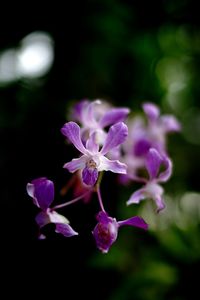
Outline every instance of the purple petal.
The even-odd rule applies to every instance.
[[[87,100],[82,100],[79,102],[75,105],[74,105],[72,113],[72,119],[73,117],[74,121],[77,121],[81,123],[84,120],[82,119],[83,113],[85,109],[89,103],[89,101]]]
[[[90,185],[93,186],[96,182],[98,178],[98,170],[95,168],[91,168],[85,167],[82,172],[82,177],[83,181],[86,185]]]
[[[142,156],[146,155],[149,150],[151,146],[150,140],[149,142],[148,140],[143,138],[143,139],[138,140],[135,144],[134,147],[134,155],[137,156]]]
[[[167,157],[166,156],[163,160],[163,164],[166,169],[166,170],[161,173],[160,174],[158,178],[158,182],[165,182],[171,177],[173,165],[172,166],[172,161]]]
[[[73,160],[67,163],[63,166],[66,170],[67,168],[69,172],[73,173],[80,169],[84,169],[84,168],[86,164],[86,156],[85,155],[81,156],[82,157],[75,159],[71,159]]]
[[[59,214],[55,211],[48,211],[48,214],[50,222],[56,224],[56,223],[69,224],[69,222],[67,218],[60,214]]]
[[[138,204],[140,201],[146,199],[144,198],[148,198],[147,197],[145,188],[142,188],[138,190],[133,193],[127,202],[127,205],[134,204]]]
[[[67,122],[69,123],[65,123],[61,130],[62,134],[67,137],[72,144],[82,153],[85,154],[86,150],[81,140],[80,133],[80,129],[79,125],[74,122]]]
[[[66,237],[70,237],[76,235],[77,235],[79,234],[75,231],[73,229],[70,225],[61,223],[56,223],[56,227],[55,232],[58,233],[59,233]]]
[[[99,167],[98,168],[99,171],[104,171],[102,170],[109,171],[120,174],[126,174],[127,172],[127,168],[126,164],[119,162],[121,161],[115,160],[110,160],[107,158],[103,156],[101,158],[101,163]]]
[[[105,113],[103,117],[101,119],[99,123],[100,127],[103,128],[119,122],[124,121],[124,120],[127,116],[130,111],[128,108],[114,108]]]
[[[47,212],[41,212],[36,216],[35,220],[39,227],[41,228],[50,223],[51,223],[49,216]]]
[[[154,121],[155,120],[159,117],[160,113],[160,110],[159,109],[155,104],[151,103],[144,103],[143,106],[142,106],[145,113],[150,121]]]
[[[138,227],[143,229],[146,230],[148,229],[148,224],[140,217],[136,216],[122,221],[118,221],[119,226],[129,225],[132,226]]]
[[[152,148],[151,147],[147,155],[146,160],[146,167],[148,171],[150,178],[151,179],[156,178],[158,174],[162,161],[163,161],[162,158],[156,149]]]
[[[141,200],[148,199],[152,199],[155,201],[159,211],[165,207],[165,205],[162,199],[163,189],[161,186],[154,182],[149,182],[141,189],[133,193],[129,200],[128,199],[127,205],[135,203],[139,203]]]
[[[27,192],[30,197],[32,197],[34,204],[41,208],[43,210],[45,210],[50,206],[54,199],[54,185],[52,181],[47,179],[47,178],[42,177],[44,178],[39,178],[34,180],[30,183],[27,184]]]
[[[179,132],[181,129],[181,125],[175,117],[171,115],[166,115],[162,116],[160,120],[161,122],[162,127],[166,133],[173,132]]]
[[[158,213],[166,207],[164,206],[166,206],[164,201],[162,197],[160,196],[156,196],[154,200],[155,200],[157,207],[156,213],[157,212]]]
[[[59,223],[68,224],[69,222],[64,216],[59,214],[55,211],[46,210],[48,211],[44,212],[40,212],[35,218],[36,222],[40,228],[50,223],[55,223],[53,224]]]
[[[39,240],[45,240],[46,238],[46,236],[45,235],[40,233],[38,237]]]
[[[120,122],[110,127],[108,134],[105,141],[104,145],[100,151],[102,155],[104,155],[110,151],[110,150],[124,142],[128,134],[128,129],[126,125],[122,122]]]
[[[117,222],[116,219],[110,217],[105,213],[103,211],[103,214],[99,213],[97,217],[99,220],[98,224],[95,227],[93,233],[98,249],[104,253],[107,253],[109,250],[112,244],[116,241],[118,234],[118,227],[119,227]]]
[[[95,106],[101,104],[101,101],[100,100],[96,100],[90,103],[89,104],[85,109],[83,113],[84,123],[86,125],[90,128],[96,128],[97,126],[97,121],[95,117]]]
[[[104,211],[100,211],[96,216],[97,221],[106,223],[110,221],[110,218],[112,219],[113,218],[109,217],[107,213]]]
[[[78,235],[78,233],[74,231],[70,225],[68,224],[69,222],[64,216],[59,214],[55,211],[49,211],[39,213],[36,217],[36,221],[38,225],[40,228],[50,223],[52,223],[56,225],[55,233],[60,233],[66,237],[69,237],[74,235]]]
[[[86,149],[93,153],[97,153],[99,150],[99,145],[97,143],[96,139],[96,135],[98,134],[97,132],[93,132],[89,138],[86,143]]]

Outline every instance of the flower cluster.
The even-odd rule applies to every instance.
[[[103,253],[107,253],[112,245],[117,239],[119,227],[126,225],[138,227],[147,231],[148,225],[139,215],[125,220],[119,221],[112,217],[105,211],[100,188],[103,171],[110,171],[118,174],[119,183],[124,184],[135,181],[140,182],[144,185],[132,193],[126,204],[136,204],[145,199],[153,199],[157,207],[157,212],[161,211],[165,206],[163,197],[164,189],[160,184],[167,181],[170,177],[172,173],[172,163],[166,148],[166,138],[168,133],[175,132],[180,130],[180,125],[174,117],[169,115],[160,116],[160,112],[158,107],[151,103],[144,103],[143,109],[147,119],[146,122],[142,117],[126,120],[130,111],[128,108],[113,108],[108,103],[98,100],[91,102],[87,100],[83,100],[74,106],[71,112],[71,121],[64,124],[60,131],[64,136],[78,151],[76,157],[64,164],[64,168],[73,174],[72,178],[60,193],[65,194],[70,187],[73,187],[74,199],[62,204],[51,207],[54,197],[54,185],[52,181],[44,177],[36,179],[27,184],[27,193],[32,198],[33,202],[40,210],[36,217],[36,222],[39,228],[39,238],[42,239],[46,238],[41,231],[44,226],[50,223],[55,224],[55,231],[66,237],[74,236],[79,234],[70,226],[65,216],[58,214],[56,210],[75,203],[82,199],[87,203],[95,192],[99,202],[100,210],[96,217],[98,223],[92,232],[97,246]],[[139,175],[148,173],[148,176]]]

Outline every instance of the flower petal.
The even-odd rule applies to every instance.
[[[32,197],[34,204],[41,208],[43,210],[45,210],[50,206],[54,199],[54,183],[50,180],[44,177],[33,180],[30,184],[29,182],[27,185],[27,192],[30,197]]]
[[[148,140],[144,138],[139,139],[134,145],[134,147],[133,151],[135,156],[143,156],[147,154],[151,146],[151,142]]]
[[[143,106],[142,106],[145,113],[150,121],[154,121],[155,120],[159,117],[160,113],[160,110],[159,109],[155,104],[151,103],[144,103]]]
[[[81,123],[83,122],[83,113],[86,107],[88,106],[89,102],[89,101],[84,99],[80,101],[76,104],[74,106],[72,110],[72,112],[71,116],[74,121],[77,121]]]
[[[88,104],[83,113],[83,117],[84,125],[90,128],[94,128],[98,127],[97,120],[95,118],[95,106],[101,104],[101,101],[99,100],[95,100]]]
[[[167,157],[164,157],[163,162],[163,164],[166,169],[166,170],[161,173],[160,174],[158,178],[158,182],[165,182],[171,177],[173,165],[172,162],[169,157],[165,156]]]
[[[109,217],[106,213],[102,212],[100,212],[97,216],[98,223],[97,224],[95,227],[93,232],[92,232],[96,242],[97,248],[103,253],[107,253],[109,250],[112,244],[116,241],[118,234],[118,227],[119,227],[117,222],[116,219]]]
[[[55,223],[56,225],[56,223],[69,224],[69,222],[67,218],[60,214],[59,214],[55,211],[49,211],[48,213],[49,219],[51,223]]]
[[[165,115],[160,118],[162,129],[163,127],[164,132],[168,133],[171,132],[179,132],[181,129],[181,125],[176,118],[172,115]]]
[[[104,114],[102,118],[100,119],[99,124],[101,128],[103,128],[119,122],[124,121],[124,120],[127,116],[130,111],[128,108],[113,108]]]
[[[58,233],[59,233],[66,237],[70,237],[76,235],[77,235],[79,234],[75,231],[73,229],[70,225],[61,223],[56,223],[56,227],[55,232]]]
[[[96,137],[97,133],[94,131],[89,138],[86,143],[86,149],[90,151],[92,153],[97,153],[99,149],[99,146],[96,140],[97,140]]]
[[[156,196],[154,200],[155,200],[157,207],[156,213],[157,212],[158,213],[166,207],[164,206],[166,206],[164,201],[162,197],[158,195],[159,196]]]
[[[163,160],[162,158],[156,149],[152,148],[150,148],[147,154],[146,159],[146,167],[148,171],[150,178],[151,179],[156,178],[158,174],[161,164]]]
[[[39,213],[36,217],[36,221],[38,225],[40,228],[50,223],[52,223],[56,225],[55,231],[56,233],[60,233],[66,237],[69,237],[74,235],[78,235],[78,233],[72,229],[72,227],[68,224],[69,222],[64,216],[59,214],[55,211],[46,211],[48,212],[43,212]]]
[[[119,162],[121,161],[115,160],[110,160],[107,158],[103,156],[101,157],[100,158],[100,164],[98,168],[98,171],[104,171],[102,170],[109,171],[120,174],[126,174],[127,172],[127,168],[126,164]]]
[[[90,185],[93,186],[96,182],[98,178],[98,170],[95,168],[90,168],[86,167],[83,169],[82,176],[83,181],[86,185]]]
[[[140,201],[145,199],[146,198],[147,198],[146,192],[145,188],[142,188],[138,190],[133,193],[127,202],[127,205],[133,204],[137,204],[141,202]]]
[[[41,213],[37,214],[35,220],[39,227],[41,228],[50,223],[51,223],[49,216],[47,212],[39,212]]]
[[[74,122],[67,122],[69,123],[65,123],[61,130],[62,134],[67,137],[72,144],[82,153],[85,154],[86,152],[86,150],[81,140],[80,133],[80,129],[79,125]]]
[[[102,147],[101,151],[100,151],[102,155],[104,155],[112,149],[117,146],[123,143],[125,140],[128,134],[128,129],[126,125],[122,122],[118,122],[120,123],[115,124],[112,126],[110,128],[103,147]]]
[[[69,162],[64,165],[63,168],[68,169],[69,172],[73,173],[80,169],[83,169],[85,167],[86,161],[86,156],[85,155],[81,156],[82,157],[75,159],[71,159],[73,160]]]
[[[126,225],[138,227],[143,229],[146,230],[148,229],[148,225],[143,219],[143,218],[136,216],[122,221],[118,221],[119,226],[123,226]]]

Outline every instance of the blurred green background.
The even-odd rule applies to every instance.
[[[191,299],[198,294],[198,273],[200,265],[200,193],[199,189],[200,149],[200,37],[199,14],[195,1],[184,0],[128,1],[107,0],[89,1],[66,3],[66,7],[50,5],[48,7],[32,6],[24,12],[18,7],[14,18],[1,18],[0,61],[0,121],[1,143],[0,151],[1,181],[1,205],[4,224],[2,228],[2,247],[12,263],[8,273],[9,281],[11,274],[15,279],[18,272],[13,264],[25,262],[27,270],[37,270],[37,281],[42,285],[44,278],[59,285],[58,291],[65,291],[68,299],[76,299],[80,290],[86,299],[133,300]],[[25,187],[27,182],[37,177],[46,176],[55,181],[57,194],[56,201],[63,201],[59,196],[59,191],[71,176],[61,167],[73,154],[73,149],[65,145],[60,129],[66,121],[71,102],[84,98],[93,99],[99,98],[107,100],[117,106],[129,106],[134,113],[141,112],[141,104],[145,101],[152,101],[160,106],[162,113],[174,114],[181,122],[183,128],[181,134],[170,135],[168,142],[168,149],[174,163],[173,177],[165,186],[166,210],[158,216],[154,211],[153,203],[148,201],[138,206],[126,207],[125,202],[137,185],[127,188],[116,185],[116,177],[112,174],[106,174],[102,184],[102,192],[105,206],[112,216],[122,219],[138,214],[144,217],[150,226],[149,232],[144,233],[136,229],[124,228],[120,231],[118,240],[107,255],[103,255],[96,250],[91,232],[96,223],[94,216],[99,207],[95,198],[88,206],[81,203],[62,211],[70,220],[73,227],[81,233],[79,238],[65,239],[54,234],[49,229],[49,239],[45,241],[36,241],[37,230],[34,220],[37,211],[26,194]],[[65,275],[61,276],[62,269]]]

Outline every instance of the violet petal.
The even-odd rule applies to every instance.
[[[181,125],[176,118],[172,115],[165,115],[160,118],[162,129],[163,127],[164,132],[168,133],[171,132],[179,132],[181,129]]]
[[[162,197],[158,195],[159,196],[156,196],[154,200],[155,200],[157,208],[156,212],[158,213],[166,207],[164,206],[166,206],[164,201]]]
[[[89,138],[86,143],[86,149],[90,151],[92,153],[97,153],[99,150],[99,145],[98,145],[96,137],[97,133],[94,131]]]
[[[87,127],[91,128],[95,128],[98,127],[97,120],[95,118],[95,106],[101,104],[101,101],[99,100],[95,100],[88,104],[83,113],[84,124],[88,126]]]
[[[69,162],[64,165],[63,168],[68,169],[69,172],[73,173],[80,169],[83,169],[85,166],[86,162],[86,158],[84,155],[82,156],[81,157],[76,159],[71,159],[73,160]]]
[[[35,220],[39,227],[41,228],[50,223],[51,223],[49,216],[47,212],[41,212],[37,214],[35,218]]]
[[[150,178],[151,179],[156,178],[158,174],[162,161],[162,158],[156,149],[152,148],[150,148],[148,154],[147,152],[146,161],[146,167],[148,171]]]
[[[103,128],[119,122],[124,121],[124,120],[127,116],[130,111],[128,108],[113,108],[104,114],[99,123],[100,127]]]
[[[159,109],[155,104],[151,103],[144,103],[143,106],[142,106],[145,113],[150,121],[154,121],[155,120],[159,117],[160,113],[160,110]]]
[[[163,160],[163,164],[166,169],[164,170],[166,171],[161,172],[158,178],[158,182],[165,182],[171,177],[173,165],[172,162],[169,157],[165,157]]]
[[[142,188],[138,190],[133,193],[127,202],[127,205],[133,204],[137,204],[141,202],[140,201],[145,199],[146,198],[147,198],[146,192],[145,188]]]
[[[143,220],[143,218],[136,216],[122,221],[118,221],[119,226],[124,226],[126,225],[133,226],[144,229],[145,230],[149,229],[148,228],[148,224]]]
[[[118,227],[119,227],[117,222],[116,219],[109,217],[105,214],[100,216],[100,220],[96,226],[95,227],[93,233],[94,239],[95,237],[96,244],[99,250],[103,252],[101,253],[107,253],[109,250],[112,244],[116,241],[118,234]]]
[[[98,170],[95,168],[91,168],[85,167],[82,172],[82,177],[83,181],[86,185],[90,185],[93,186],[96,182],[98,178]]]
[[[66,237],[70,237],[76,235],[77,235],[79,234],[75,231],[73,229],[69,224],[57,223],[56,222],[56,227],[55,232],[58,233],[59,233]]]
[[[67,137],[70,142],[82,153],[85,154],[86,152],[86,150],[81,140],[80,133],[80,129],[79,125],[74,122],[67,122],[69,123],[65,123],[61,130],[62,134]]]
[[[54,183],[50,180],[44,177],[33,180],[32,182],[27,184],[27,192],[33,199],[34,204],[41,208],[43,210],[45,210],[50,206],[54,199]]]
[[[135,157],[136,156],[143,156],[147,154],[151,146],[150,140],[149,142],[147,139],[143,138],[141,139],[139,139],[134,145],[134,149],[133,149]]]
[[[104,155],[110,151],[110,150],[124,142],[128,134],[128,129],[126,125],[122,122],[115,124],[112,126],[110,128],[104,144],[100,152],[101,152],[102,155]]]
[[[100,159],[101,162],[99,167],[98,168],[99,171],[104,171],[102,170],[109,171],[120,174],[126,174],[127,172],[127,168],[126,164],[119,162],[121,161],[115,160],[110,160],[107,158],[103,156]]]
[[[84,99],[84,100],[79,101],[78,103],[74,105],[72,113],[72,117],[74,121],[77,121],[81,123],[83,122],[83,117],[82,119],[83,113],[84,111],[89,102],[89,101]]]

